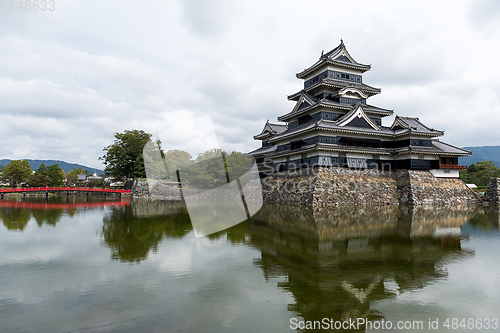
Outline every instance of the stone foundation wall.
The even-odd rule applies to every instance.
[[[160,181],[149,180],[143,179],[138,179],[134,185],[132,190],[132,194],[133,198],[149,199],[168,200],[181,200],[180,193],[179,189],[174,188],[164,182]],[[151,184],[151,190],[149,189]]]
[[[448,205],[467,204],[471,203],[473,204],[478,202],[478,197],[473,190],[467,187],[465,183],[460,178],[437,178],[428,171],[407,170],[410,186],[410,190],[408,194],[404,193],[403,196],[409,198],[408,203],[418,205],[427,205],[431,204]]]
[[[486,190],[485,194],[483,198],[483,202],[493,204],[500,204],[500,178],[492,178],[489,183]]]
[[[315,186],[318,177],[314,169],[306,168],[293,173],[275,173],[262,182],[262,192],[264,202],[295,204],[301,204],[312,205]],[[286,192],[286,196],[282,194]]]
[[[343,168],[310,168],[293,172],[276,173],[263,180],[263,196],[264,202],[303,204],[317,206],[324,206],[354,204],[388,204],[441,205],[474,204],[478,203],[478,197],[461,179],[436,178],[428,171],[404,170],[391,171],[369,170],[358,170]]]
[[[182,200],[180,188],[174,187],[170,185],[165,181],[138,179],[134,185],[132,191],[132,197],[137,199],[158,200]],[[230,199],[234,198],[234,191],[219,189],[217,193],[209,192],[205,189],[187,188],[182,188],[182,194],[184,197],[199,198],[207,198],[207,194],[212,199],[216,198],[219,199],[225,198]]]
[[[313,200],[313,205],[321,206],[334,204],[339,205],[349,204],[354,202],[362,204],[392,204],[398,202],[398,196],[396,182],[389,171],[369,170],[358,170],[342,168],[321,168],[317,170],[317,180],[314,187]]]
[[[361,170],[342,168],[320,168],[305,168],[294,172],[275,173],[262,181],[262,193],[264,202],[270,203],[303,204],[317,207],[338,205],[365,204],[402,204],[425,205],[447,205],[476,204],[479,200],[478,196],[460,179],[454,178],[437,178],[428,171],[407,170],[385,171],[369,169]],[[133,188],[133,198],[140,198],[166,200],[181,200],[180,190],[160,181],[148,181],[140,178]],[[488,188],[486,197],[496,203],[500,203],[500,178],[496,178],[496,182]],[[195,195],[201,190],[189,189],[183,189],[184,195]]]

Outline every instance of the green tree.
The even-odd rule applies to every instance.
[[[132,173],[135,177],[139,177],[146,178],[146,172],[144,162],[144,157],[142,153],[141,154],[137,156],[136,160],[133,167]]]
[[[244,175],[248,171],[252,164],[252,160],[246,157],[240,152],[233,151],[231,154],[225,154],[226,165],[231,181],[235,179]]]
[[[165,160],[168,166],[169,170],[181,170],[185,169],[194,163],[194,162],[191,155],[187,152],[182,150],[174,149],[175,150],[170,150],[168,151],[164,154]]]
[[[99,158],[99,159],[104,161],[105,169],[105,173],[117,179],[130,178],[146,177],[143,166],[142,169],[138,164],[144,159],[139,157],[143,152],[143,150],[148,141],[151,139],[152,135],[141,130],[127,130],[123,133],[115,133],[115,138],[114,143],[104,148],[105,155]]]
[[[74,169],[72,170],[66,174],[66,179],[68,183],[69,184],[74,183],[78,178],[78,174],[76,170]]]
[[[49,186],[63,186],[64,184],[65,172],[59,167],[59,163],[56,164],[52,165],[50,165],[46,170],[46,175],[48,176],[49,180]]]
[[[229,181],[233,181],[245,174],[251,165],[251,159],[245,158],[243,154],[239,152],[233,152],[229,154],[219,149],[212,149],[199,154],[195,161],[180,169],[181,181],[189,181],[189,185],[199,188],[210,189],[227,184]]]
[[[87,176],[88,176],[88,172],[85,168],[85,170],[80,167],[76,170],[75,170],[77,175],[79,174],[83,174]]]
[[[28,162],[25,158],[24,160],[13,160],[7,165],[3,171],[2,177],[4,181],[9,181],[11,186],[16,187],[21,183],[29,180],[32,175],[32,171]]]
[[[490,161],[481,161],[469,165],[467,169],[460,172],[460,178],[469,184],[475,184],[478,186],[486,186],[489,182],[491,178],[496,177],[500,177],[500,168],[496,166]]]
[[[30,185],[35,187],[52,186],[64,186],[64,181],[65,175],[64,171],[60,168],[58,163],[50,166],[47,168],[43,162],[35,172],[30,182]]]
[[[41,187],[48,186],[50,181],[49,178],[46,173],[47,169],[44,163],[42,163],[33,175],[32,179],[30,181],[30,186],[37,187]]]

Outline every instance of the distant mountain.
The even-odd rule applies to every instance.
[[[481,147],[463,147],[467,150],[472,151],[472,156],[466,157],[461,157],[459,160],[459,164],[464,165],[469,165],[484,160],[488,161],[492,161],[496,166],[500,166],[500,146],[483,146]]]
[[[59,167],[65,171],[65,172],[69,172],[73,169],[77,169],[81,167],[83,170],[87,170],[87,172],[91,175],[94,173],[100,174],[104,174],[104,170],[97,169],[82,165],[73,163],[68,163],[64,161],[54,160],[35,160],[27,159],[30,165],[32,170],[37,170],[43,162],[47,166],[53,165],[59,163]],[[0,160],[0,165],[5,166],[11,162],[9,158]]]

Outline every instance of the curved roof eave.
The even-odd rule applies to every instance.
[[[300,79],[302,79],[306,76],[312,72],[325,65],[329,64],[342,67],[359,70],[362,72],[365,72],[371,69],[371,65],[357,64],[350,64],[339,61],[337,61],[329,59],[322,58],[314,64],[308,68],[304,69],[302,72],[296,73],[296,77]]]

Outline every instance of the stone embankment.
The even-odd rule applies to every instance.
[[[500,178],[492,178],[489,183],[486,190],[485,194],[483,198],[483,202],[491,204],[500,204]]]
[[[154,200],[181,200],[180,190],[169,185],[164,181],[149,180],[143,179],[138,179],[134,185],[132,190],[133,198],[149,199]]]
[[[428,171],[404,170],[392,171],[369,170],[360,170],[341,168],[313,168],[274,174],[263,181],[263,194],[264,202],[303,204],[315,206],[347,205],[358,204],[408,204],[419,205],[438,204],[442,205],[473,204],[478,203],[478,197],[461,179],[436,178]]]
[[[262,193],[263,201],[269,203],[303,204],[317,207],[337,205],[370,204],[450,205],[475,204],[479,202],[478,196],[459,178],[437,178],[428,171],[406,170],[386,171],[367,169],[361,170],[342,168],[308,168],[289,172],[276,173],[262,181]],[[141,179],[136,182],[133,191],[133,197],[157,200],[181,200],[181,190],[162,181],[156,181]],[[491,202],[499,203],[499,183],[498,178],[488,191],[487,196],[493,198]],[[203,197],[203,193],[194,189],[183,189],[183,196]],[[223,197],[227,194],[228,198],[234,196],[233,192],[220,189],[217,195]],[[246,192],[247,200],[252,200],[251,190]]]
[[[220,188],[215,191],[205,190],[193,188],[183,188],[181,193],[180,187],[172,186],[170,182],[159,180],[138,179],[134,185],[132,191],[132,196],[137,199],[160,200],[182,200],[182,196],[191,198],[230,199],[234,198],[235,192],[229,188]],[[238,186],[235,183],[234,186]]]
[[[437,204],[442,205],[453,204],[451,205],[477,203],[479,198],[474,191],[469,188],[460,178],[437,178],[428,171],[406,170],[399,170],[395,172],[395,177],[398,181],[398,190],[400,194],[400,198],[399,203],[405,203],[419,205]]]

